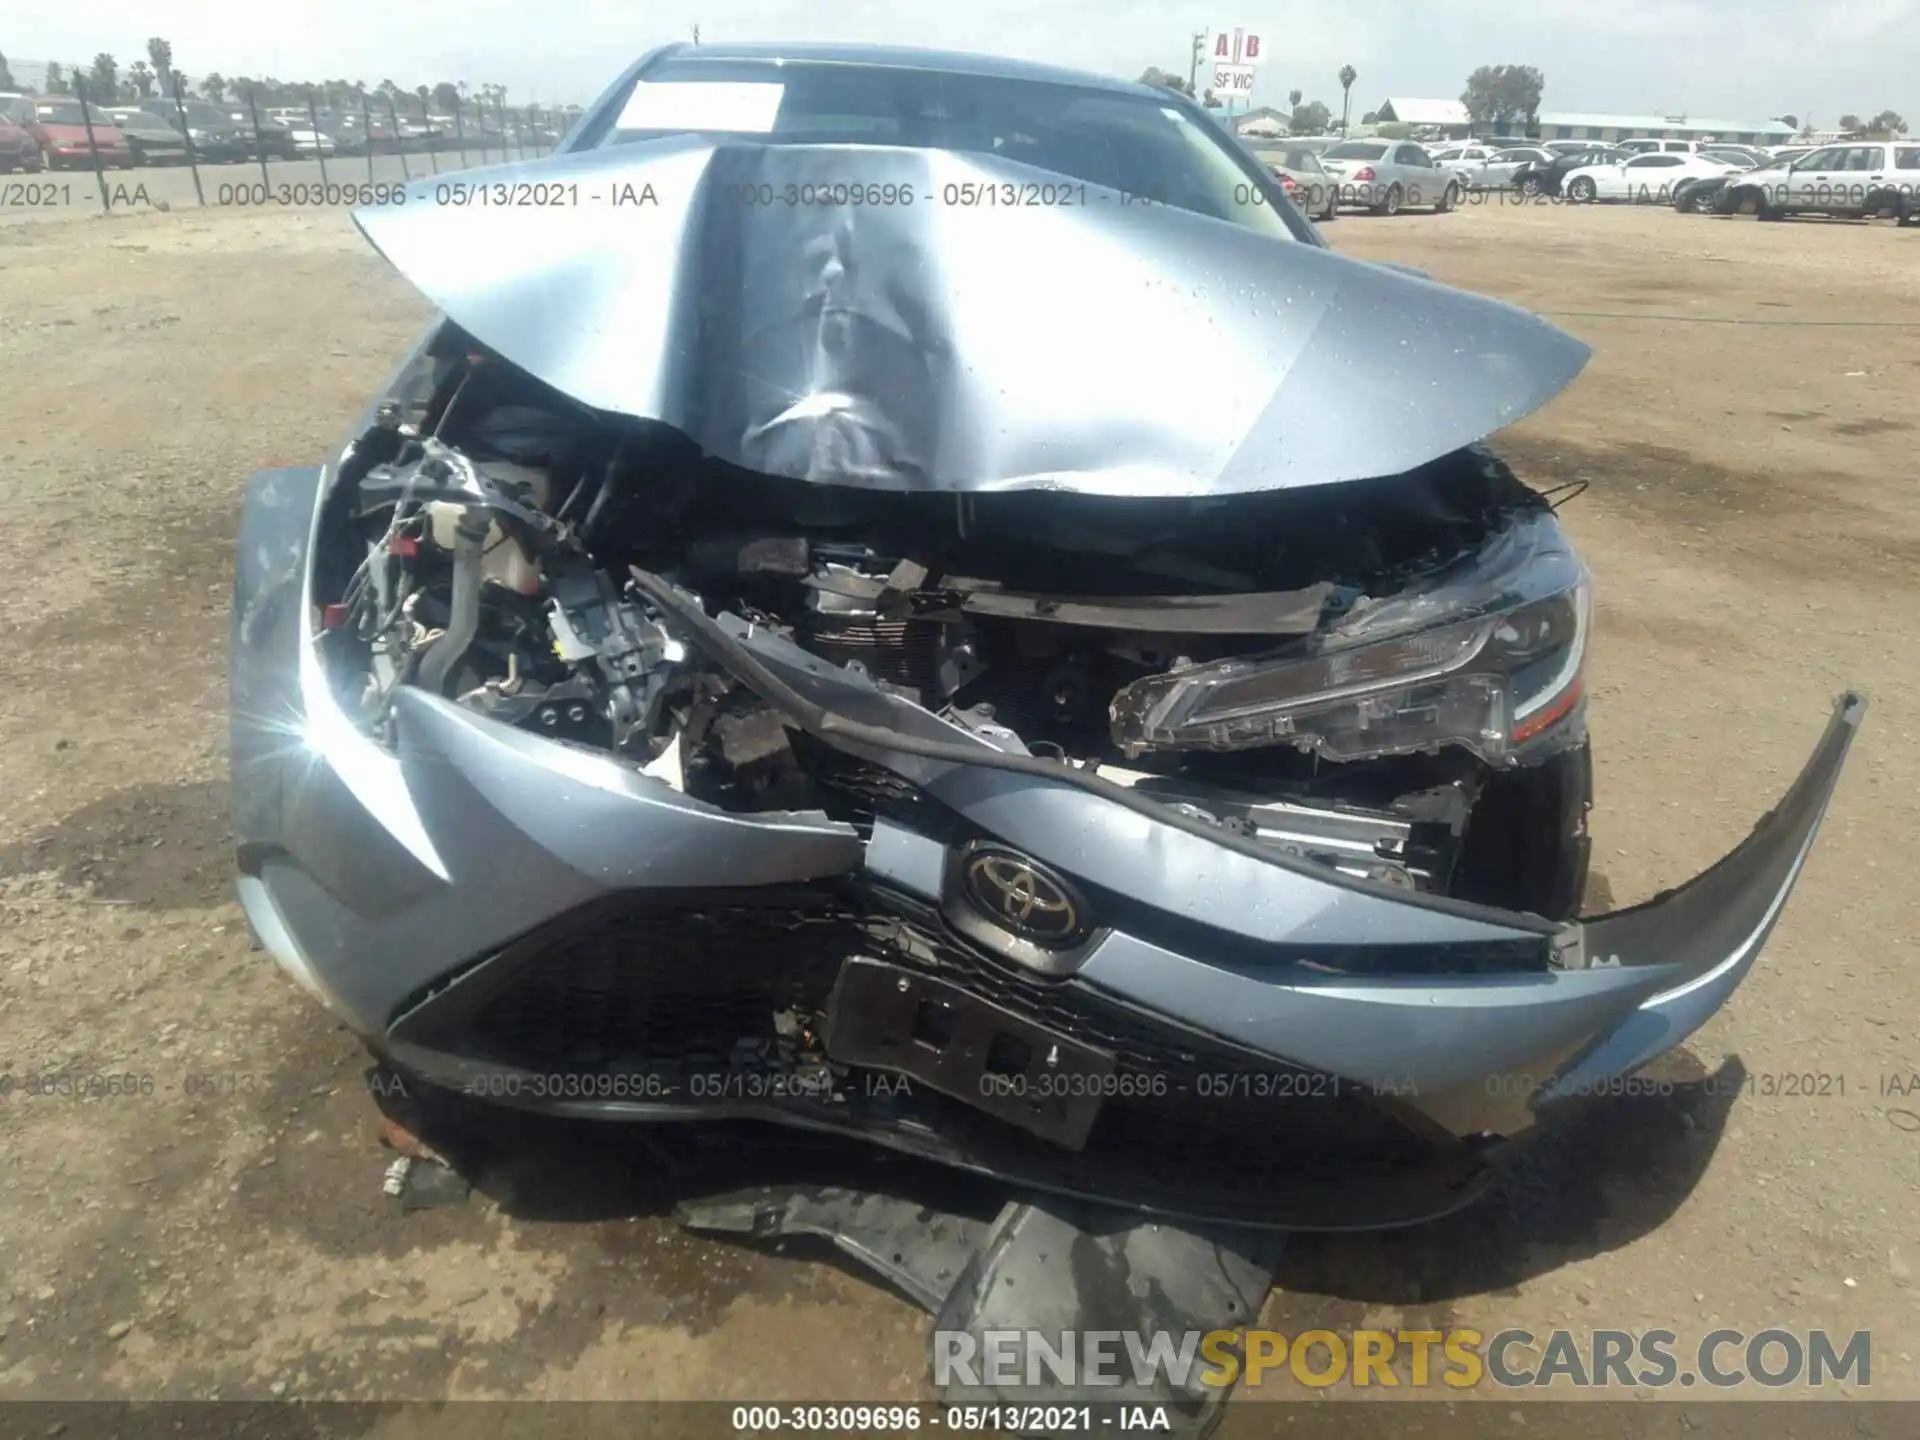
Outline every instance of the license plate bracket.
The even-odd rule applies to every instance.
[[[950,983],[877,960],[855,956],[842,966],[829,1002],[826,1041],[827,1055],[837,1063],[896,1072],[1068,1149],[1082,1150],[1109,1090],[1116,1063],[1113,1054],[1040,1025]]]

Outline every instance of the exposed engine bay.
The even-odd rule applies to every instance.
[[[546,738],[617,755],[696,798],[734,812],[817,811],[863,826],[902,798],[898,778],[823,743],[725,666],[660,596],[664,584],[712,616],[728,612],[1008,750],[1096,773],[1214,828],[1369,880],[1563,919],[1576,911],[1585,870],[1584,704],[1580,684],[1587,625],[1587,579],[1546,502],[1479,445],[1454,451],[1409,474],[1321,489],[1190,498],[1128,498],[1039,490],[956,494],[852,489],[759,474],[705,456],[676,429],[591,409],[534,379],[448,322],[348,451],[322,524],[315,598],[330,596],[318,626],[342,706],[378,736],[398,686],[415,685]]]
[[[812,130],[807,96],[848,79],[837,62],[797,78],[783,59],[763,78],[798,127],[763,136],[641,135],[540,162],[542,182],[646,188],[651,206],[444,207],[423,181],[407,205],[364,208],[356,223],[439,315],[344,446],[322,466],[267,469],[250,478],[236,557],[229,744],[238,899],[263,950],[392,1066],[426,1085],[552,1113],[653,1123],[744,1120],[835,1134],[1097,1205],[1274,1229],[1405,1225],[1467,1204],[1525,1139],[1671,1049],[1724,1005],[1753,965],[1811,847],[1866,704],[1849,692],[1787,794],[1719,863],[1641,906],[1582,917],[1591,768],[1585,707],[1590,581],[1548,498],[1520,482],[1483,442],[1564,391],[1590,351],[1540,317],[1403,272],[1175,205],[983,209],[951,204],[742,205],[739,194],[910,187],[923,197],[1050,176],[971,140],[853,146]],[[1000,76],[981,102],[1018,132],[1031,105],[1080,116],[1088,88]],[[1088,124],[1111,146],[1142,143],[1107,107],[1163,103],[1111,86]],[[874,80],[892,117],[921,115],[927,97],[889,64]]]

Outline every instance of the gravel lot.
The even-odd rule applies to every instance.
[[[151,1094],[0,1100],[0,1393],[11,1396],[908,1398],[923,1394],[923,1323],[908,1306],[825,1261],[694,1240],[660,1216],[665,1176],[639,1143],[550,1132],[495,1160],[470,1204],[403,1215],[379,1189],[385,1164],[358,1047],[249,946],[230,891],[225,815],[225,653],[232,536],[243,477],[261,463],[312,461],[336,443],[426,314],[338,211],[176,208],[173,212],[0,226],[0,509],[11,581],[0,593],[0,1071],[148,1076]],[[1762,963],[1726,1012],[1663,1067],[1674,1078],[1747,1075],[1743,1094],[1624,1101],[1564,1139],[1506,1193],[1444,1224],[1389,1235],[1296,1240],[1266,1319],[1281,1328],[1583,1326],[1873,1329],[1873,1395],[1920,1397],[1914,1349],[1920,1096],[1883,1095],[1883,1078],[1920,1072],[1920,891],[1900,853],[1920,831],[1920,410],[1920,234],[1878,225],[1694,219],[1655,209],[1572,210],[1489,204],[1441,217],[1341,218],[1335,244],[1543,310],[1596,347],[1594,363],[1566,397],[1504,436],[1502,447],[1534,483],[1592,482],[1564,512],[1598,577],[1593,717],[1599,768],[1594,908],[1642,900],[1717,859],[1785,788],[1846,684],[1864,684],[1875,702],[1810,864]],[[1778,1094],[1783,1075],[1834,1076],[1820,1095]]]

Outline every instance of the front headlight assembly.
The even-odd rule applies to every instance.
[[[1382,600],[1363,600],[1332,626],[1284,653],[1194,665],[1129,685],[1116,696],[1112,710],[1114,740],[1129,757],[1158,748],[1233,750],[1286,744],[1338,761],[1461,747],[1493,765],[1515,765],[1523,754],[1578,734],[1590,603],[1589,574],[1548,509],[1522,514],[1476,554]]]

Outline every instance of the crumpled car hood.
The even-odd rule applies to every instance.
[[[1208,496],[1326,484],[1404,472],[1516,421],[1560,393],[1586,364],[1588,346],[1525,311],[1383,267],[982,154],[852,145],[791,146],[675,138],[418,181],[402,203],[360,208],[354,218],[373,245],[447,317],[506,359],[583,404],[676,427],[716,458],[774,476],[887,490],[971,492],[1048,488],[1127,496]]]

